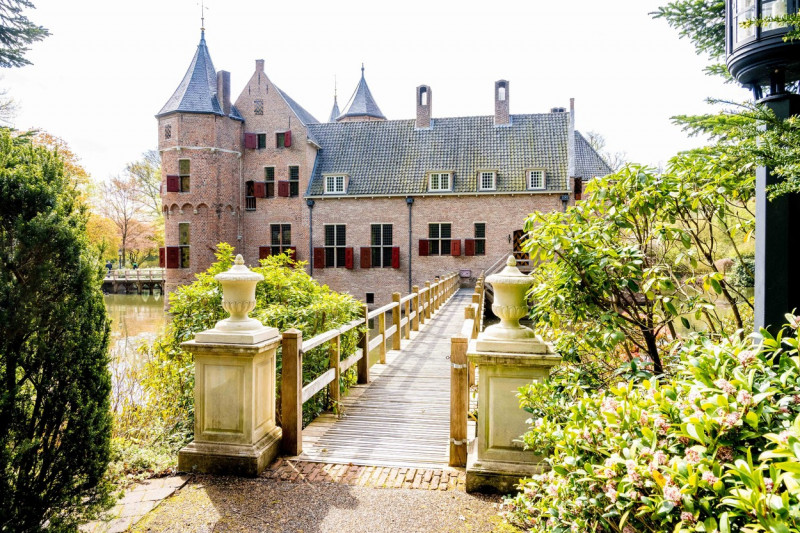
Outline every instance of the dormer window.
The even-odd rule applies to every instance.
[[[526,172],[527,178],[526,180],[527,184],[527,188],[531,190],[541,190],[545,189],[545,171],[538,169],[536,170],[529,170]]]
[[[496,172],[492,171],[482,171],[478,173],[478,187],[480,191],[490,191],[496,189]]]
[[[452,187],[452,174],[448,172],[437,172],[429,174],[428,192],[449,192]]]
[[[336,175],[332,176],[325,176],[325,194],[343,194],[345,191],[345,176],[341,175]]]

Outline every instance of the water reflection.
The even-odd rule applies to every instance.
[[[137,402],[141,397],[141,388],[138,380],[139,370],[144,361],[139,349],[143,344],[152,342],[158,334],[162,332],[167,320],[161,295],[112,294],[105,296],[106,309],[111,320],[111,338],[109,350],[111,361],[112,383],[112,407],[116,412],[124,402]]]

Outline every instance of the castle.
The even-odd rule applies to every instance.
[[[405,292],[443,272],[459,271],[467,279],[511,252],[520,252],[524,220],[531,212],[561,210],[580,197],[583,181],[611,171],[574,127],[574,105],[540,114],[510,114],[510,83],[502,79],[494,85],[494,116],[440,118],[432,116],[432,89],[424,85],[415,88],[416,119],[386,120],[371,93],[363,74],[350,103],[340,113],[336,99],[328,122],[321,123],[267,77],[263,60],[256,60],[254,73],[235,102],[231,101],[229,72],[215,71],[202,30],[199,46],[181,83],[158,114],[158,145],[162,163],[162,197],[165,220],[165,248],[161,250],[161,262],[166,268],[166,290],[190,282],[213,262],[216,243],[230,242],[250,265],[269,255],[290,251],[296,259],[306,261],[312,277],[338,291],[346,291],[370,305],[389,302],[392,292]]]

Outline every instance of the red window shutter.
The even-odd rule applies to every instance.
[[[270,256],[271,254],[271,247],[267,246],[260,246],[259,249],[259,260],[264,259]]]
[[[161,268],[165,268],[166,262],[166,252],[164,247],[160,247],[159,250],[159,267]]]
[[[283,180],[278,181],[278,197],[289,197],[290,193],[290,185],[289,181]]]
[[[392,268],[396,269],[400,268],[400,251],[399,247],[392,247]]]
[[[467,256],[474,256],[475,254],[475,239],[465,239],[464,242],[464,255]]]
[[[179,176],[175,175],[167,175],[167,192],[179,192],[180,186]]]
[[[360,268],[365,269],[371,268],[371,247],[360,247]]]
[[[428,256],[429,254],[429,243],[427,239],[420,239],[419,242],[419,256]]]
[[[180,268],[180,247],[176,246],[167,246],[166,249],[166,268]]]
[[[456,256],[461,256],[461,241],[458,239],[455,239],[451,240],[451,256],[457,257]]]
[[[313,264],[314,268],[322,269],[325,268],[325,249],[321,247],[314,248],[313,260]]]
[[[583,186],[582,178],[577,178],[575,179],[574,190],[574,196],[576,201],[582,199],[582,188],[583,190],[582,184]]]
[[[297,247],[295,246],[291,246],[286,248],[286,250],[288,254],[292,260],[296,260],[297,258]]]
[[[254,185],[254,196],[258,198],[266,198],[266,182],[256,182],[252,185]]]
[[[352,246],[345,248],[345,268],[350,269],[354,269],[354,255]]]
[[[284,135],[285,135],[284,140],[284,145],[286,148],[291,147],[292,141],[292,132],[290,131],[286,131]]]
[[[244,133],[244,142],[245,148],[250,149],[257,149],[257,135],[254,133]]]

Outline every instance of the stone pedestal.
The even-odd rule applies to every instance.
[[[276,349],[282,343],[277,329],[265,327],[259,321],[246,316],[255,306],[255,285],[264,278],[244,267],[243,257],[239,255],[230,271],[216,275],[223,287],[223,306],[232,316],[217,323],[214,328],[197,334],[194,340],[183,343],[182,347],[193,354],[195,359],[195,440],[178,452],[178,467],[180,471],[257,477],[276,456],[280,448],[281,430],[275,423]]]
[[[513,256],[508,259],[506,268],[501,272],[488,277],[486,281],[493,286],[495,297],[492,310],[502,321],[488,328],[469,343],[467,354],[469,362],[479,367],[477,438],[471,443],[467,459],[466,491],[471,492],[487,492],[510,493],[521,478],[541,472],[543,459],[524,449],[521,436],[528,431],[528,413],[519,408],[518,389],[532,382],[546,380],[551,367],[560,363],[561,357],[532,330],[519,324],[519,319],[528,313],[526,294],[532,283],[531,278],[518,271]]]
[[[470,342],[468,349],[468,360],[479,368],[477,438],[471,442],[467,460],[466,491],[471,492],[492,492],[504,494],[513,492],[520,479],[542,471],[542,458],[524,448],[521,438],[529,429],[527,422],[531,415],[519,407],[518,389],[534,381],[541,381],[547,378],[550,368],[560,363],[561,359],[552,349],[550,345],[537,340],[527,350],[537,349],[540,353],[507,353],[478,351],[476,341]]]

